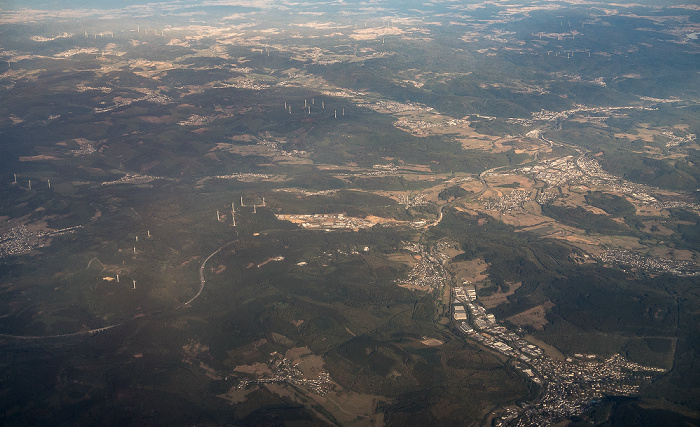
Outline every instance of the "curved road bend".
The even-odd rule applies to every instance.
[[[71,333],[40,336],[17,335],[7,334],[0,334],[0,338],[27,340],[34,340],[47,339],[64,338],[96,334],[123,325],[132,321],[133,319],[127,321],[94,329]],[[205,284],[204,269],[207,262],[224,248],[236,242],[238,240],[233,240],[221,246],[207,257],[202,263],[199,271],[200,283],[200,287],[196,295],[186,302],[169,311],[174,311],[190,304],[200,296],[204,288]]]
[[[426,228],[437,226],[442,220],[443,218],[443,210],[444,206],[440,206],[438,210],[438,215],[436,220],[432,223],[427,225]]]
[[[206,280],[205,281],[204,270],[206,264],[212,257],[218,253],[224,248],[232,244],[238,240],[234,240],[227,243],[218,248],[218,249],[209,255],[202,263],[199,270],[200,288],[196,295],[194,295],[191,299],[172,310],[177,310],[188,305],[198,298],[201,294],[204,288]]]
[[[504,165],[506,166],[501,166],[492,168],[485,170],[479,174],[478,178],[481,183],[482,183],[483,187],[481,191],[477,194],[479,195],[483,194],[489,187],[484,178],[486,174],[490,173],[499,169],[508,167],[511,165]]]

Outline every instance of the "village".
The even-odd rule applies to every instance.
[[[509,213],[523,210],[521,205],[530,199],[530,193],[531,192],[517,189],[499,198],[486,201],[483,206],[487,210],[498,211],[502,213]]]
[[[144,184],[156,180],[166,179],[164,177],[144,175],[137,173],[125,173],[127,174],[117,180],[111,181],[106,181],[101,183],[101,185],[131,184]]]
[[[566,119],[578,113],[599,114],[604,114],[608,115],[623,110],[654,110],[650,107],[640,106],[610,107],[588,107],[581,105],[576,108],[562,111],[552,111],[542,110],[538,112],[532,113],[532,119],[539,121],[551,121],[559,119]]]
[[[48,238],[64,234],[71,233],[83,226],[78,226],[49,231],[32,231],[23,225],[12,228],[0,236],[0,258],[16,255],[25,254],[35,249],[44,247]]]
[[[253,379],[241,378],[237,388],[244,389],[251,385],[258,385],[274,383],[286,383],[302,387],[319,396],[324,396],[336,386],[332,381],[328,372],[322,369],[315,378],[307,378],[299,367],[299,363],[293,363],[287,358],[276,352],[271,355],[273,357],[268,361],[268,365],[272,373],[259,378]]]
[[[660,272],[665,272],[680,276],[700,276],[700,270],[697,265],[689,261],[675,260],[657,257],[652,257],[624,249],[618,248],[613,249],[609,249],[600,254],[599,259],[605,263],[627,266],[636,269]]]

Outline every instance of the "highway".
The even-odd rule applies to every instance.
[[[91,335],[99,333],[115,327],[120,326],[126,323],[126,322],[116,324],[107,326],[95,329],[88,330],[71,333],[51,335],[41,336],[14,335],[8,334],[0,334],[0,338],[5,338],[25,340],[35,340],[42,339],[59,338],[74,337],[84,335]]]

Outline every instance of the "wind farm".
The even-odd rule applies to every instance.
[[[0,261],[0,355],[3,421],[9,425],[487,425],[697,425],[700,415],[697,363],[700,199],[698,40],[700,13],[694,5],[551,2],[335,2],[130,2],[126,4],[33,1],[0,10]]]

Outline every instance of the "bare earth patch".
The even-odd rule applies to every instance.
[[[420,257],[420,255],[418,259],[410,254],[402,253],[393,253],[386,256],[389,260],[401,263],[409,266],[413,266]]]
[[[423,344],[430,347],[434,347],[439,346],[444,344],[444,342],[435,338],[426,337],[420,342]]]
[[[546,303],[535,307],[505,319],[515,324],[524,326],[529,325],[539,330],[543,329],[544,326],[549,323],[546,319],[545,316],[549,310],[555,306],[551,301],[547,301]]]
[[[56,160],[59,158],[58,157],[51,155],[36,155],[34,156],[23,156],[19,158],[19,161],[24,162],[34,161],[51,160]]]
[[[485,279],[489,276],[485,275],[488,265],[484,260],[479,258],[474,260],[453,262],[448,265],[448,267],[453,274],[458,278],[462,280],[474,282],[480,281]]]
[[[239,365],[234,368],[234,372],[238,372],[250,374],[254,375],[259,376],[263,374],[269,374],[272,372],[266,363],[255,363],[250,365]]]
[[[312,354],[311,350],[307,347],[295,347],[290,349],[285,353],[285,357],[290,360],[294,363],[298,362],[300,358],[304,357],[304,356]]]
[[[216,396],[228,401],[233,404],[237,404],[243,402],[247,399],[247,395],[259,389],[259,386],[253,386],[243,389],[239,389],[236,387],[232,387],[227,393],[222,394]]]
[[[323,372],[323,367],[325,362],[321,356],[317,355],[305,355],[298,363],[298,367],[306,378],[309,379],[317,378],[319,374]]]
[[[522,286],[522,282],[519,282],[515,284],[510,284],[510,288],[508,292],[503,292],[495,293],[490,296],[486,297],[479,297],[479,301],[483,304],[485,308],[490,309],[496,307],[502,303],[506,303],[508,302],[507,298],[515,293],[516,290],[521,286]]]
[[[509,225],[520,227],[530,227],[535,226],[549,222],[555,222],[548,218],[541,215],[532,214],[528,213],[519,213],[517,214],[503,214],[500,218],[500,220]]]
[[[173,115],[166,115],[164,116],[142,116],[141,119],[142,120],[149,123],[161,124],[162,123],[173,123],[177,121],[177,117]]]
[[[334,392],[323,397],[317,396],[312,396],[312,398],[332,414],[341,425],[348,425],[351,421],[353,426],[371,426],[384,425],[383,412],[376,410],[378,403],[386,400],[379,396],[367,395],[363,395],[352,392]]]

